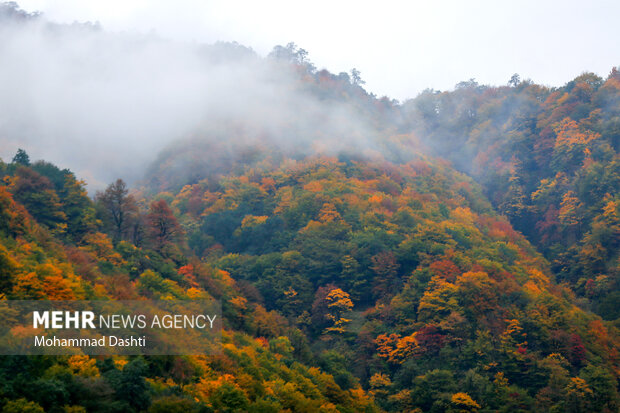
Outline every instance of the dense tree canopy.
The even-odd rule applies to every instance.
[[[173,144],[150,168],[144,180],[132,189],[120,178],[90,199],[84,181],[46,161],[32,161],[21,148],[9,164],[0,161],[0,299],[216,299],[222,302],[224,324],[222,354],[198,356],[116,357],[62,356],[4,357],[0,358],[0,407],[2,411],[305,412],[409,411],[414,412],[619,411],[619,320],[620,172],[617,152],[620,141],[620,74],[615,68],[605,80],[587,72],[560,88],[547,88],[513,75],[507,86],[487,87],[468,80],[449,92],[428,91],[403,104],[366,93],[359,71],[337,75],[313,67],[305,51],[293,43],[275,48],[268,58],[289,68],[301,87],[327,104],[345,100],[373,126],[373,137],[354,135],[365,148],[334,151],[325,147],[284,149],[273,144],[244,145],[244,128],[230,128],[220,142],[196,137],[197,145]],[[316,124],[316,137],[326,132]]]

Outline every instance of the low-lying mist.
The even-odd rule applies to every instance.
[[[133,33],[111,33],[93,24],[58,25],[46,20],[44,16],[29,15],[19,11],[14,4],[0,5],[0,149],[0,156],[7,163],[18,148],[24,148],[33,160],[43,159],[71,169],[88,182],[90,191],[100,188],[119,176],[131,182],[141,178],[147,166],[157,158],[157,154],[179,140],[186,146],[199,142],[203,151],[210,143],[234,151],[244,146],[269,144],[286,150],[317,152],[348,150],[373,150],[376,126],[345,100],[324,99],[304,86],[303,77],[308,75],[302,56],[296,63],[256,55],[252,50],[236,44],[204,45],[169,41],[156,36]]]

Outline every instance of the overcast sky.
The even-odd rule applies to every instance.
[[[294,42],[309,52],[310,59],[318,67],[337,73],[355,67],[360,70],[370,92],[402,100],[413,97],[426,88],[446,90],[463,80],[474,78],[481,84],[505,84],[514,72],[545,85],[560,86],[586,70],[606,77],[612,66],[620,66],[620,23],[620,2],[611,0],[570,1],[493,1],[467,0],[403,1],[302,1],[280,0],[243,1],[177,0],[22,0],[17,3],[26,11],[41,11],[50,19],[58,22],[99,21],[105,29],[115,31],[155,32],[162,37],[200,42],[235,41],[250,47],[265,56],[274,45]]]

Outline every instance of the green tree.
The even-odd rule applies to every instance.
[[[248,411],[249,401],[243,392],[232,384],[225,381],[210,397],[210,401],[217,412],[226,413],[240,413]]]
[[[26,151],[20,148],[17,152],[15,156],[13,157],[12,162],[14,164],[25,166],[30,166],[30,160],[29,156],[26,152]]]
[[[148,370],[148,366],[143,358],[135,358],[125,365],[118,379],[113,382],[113,386],[117,396],[120,400],[124,401],[136,411],[141,411],[147,408],[150,404],[151,399],[149,392],[149,385],[145,380],[145,376]]]

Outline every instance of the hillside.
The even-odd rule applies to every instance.
[[[336,409],[354,411],[376,407],[390,411],[471,409],[511,411],[521,410],[586,408],[590,411],[612,411],[617,404],[618,331],[575,306],[574,293],[556,284],[547,262],[505,219],[496,215],[476,183],[443,162],[421,157],[400,166],[381,159],[351,160],[319,156],[246,166],[243,172],[184,186],[177,193],[163,192],[147,197],[138,192],[131,195],[119,181],[91,201],[69,172],[56,188],[50,179],[64,171],[42,162],[31,164],[23,152],[10,164],[4,164],[3,215],[3,294],[8,298],[61,298],[212,297],[223,300],[225,323],[223,356],[118,358],[31,357],[16,365],[15,358],[4,358],[4,397],[31,399],[49,411],[65,405],[83,405],[90,411],[118,406],[138,410],[170,405],[225,411],[232,406],[259,411]],[[115,193],[126,200],[127,226],[118,226],[110,219],[108,198]],[[162,214],[177,235],[162,239],[150,228],[152,214]],[[135,380],[140,398],[126,396],[116,380]],[[76,225],[64,225],[70,216],[84,224],[85,232],[72,233]],[[33,195],[50,201],[29,203]],[[20,389],[42,386],[36,394]]]
[[[581,305],[598,313],[608,320],[618,320],[620,239],[619,213],[620,163],[618,155],[620,144],[620,72],[614,67],[606,79],[591,73],[584,73],[560,88],[543,87],[530,81],[522,81],[515,75],[508,86],[494,87],[480,85],[475,82],[463,82],[453,91],[444,92],[428,91],[402,105],[409,128],[425,138],[436,155],[450,159],[456,167],[472,176],[478,181],[497,210],[509,218],[513,226],[542,251],[551,263],[558,282],[567,282],[580,297]]]
[[[9,171],[0,187],[0,298],[5,299],[37,299],[67,300],[136,299],[140,297],[187,299],[196,298],[216,298],[223,302],[226,321],[223,337],[223,354],[214,356],[104,357],[74,356],[2,356],[0,363],[0,398],[5,411],[83,411],[103,412],[122,411],[266,411],[376,411],[375,405],[358,383],[351,383],[345,388],[340,387],[331,375],[308,363],[309,357],[301,357],[308,346],[302,334],[277,313],[256,304],[246,306],[247,300],[236,282],[228,273],[181,252],[183,240],[172,248],[178,253],[172,259],[147,237],[149,243],[139,248],[125,240],[113,244],[111,237],[97,230],[103,223],[95,217],[95,205],[86,195],[81,182],[75,180],[70,172],[41,161],[30,166],[24,152],[16,159],[23,163],[0,164]],[[66,179],[55,188],[52,178],[63,175]],[[87,231],[76,231],[81,227],[74,222],[80,222]]]
[[[366,384],[384,409],[399,411],[410,409],[450,409],[460,389],[484,409],[569,409],[573,385],[592,374],[606,382],[609,390],[613,389],[617,372],[617,331],[576,307],[573,292],[555,283],[547,261],[504,219],[497,216],[474,182],[441,163],[422,158],[401,166],[382,161],[344,161],[320,157],[248,169],[244,174],[188,185],[168,200],[188,229],[189,246],[195,253],[244,282],[252,300],[278,311],[307,335],[320,362],[343,386],[358,377]],[[598,402],[576,402],[595,410],[615,407],[614,395],[604,403],[598,390]],[[441,388],[423,389],[436,379],[441,381]]]
[[[367,92],[358,69],[336,74],[316,67],[298,45],[277,46],[265,57],[236,42],[209,44],[165,40],[156,35],[106,31],[97,23],[60,24],[21,10],[15,3],[0,3],[0,59],[10,64],[0,65],[0,149],[15,155],[0,161],[0,320],[16,319],[9,300],[212,300],[222,303],[222,353],[198,355],[132,356],[0,356],[0,412],[412,412],[618,412],[620,408],[620,159],[620,72],[614,67],[606,78],[585,72],[561,87],[543,86],[515,75],[503,86],[486,86],[471,79],[445,91],[428,90],[403,103]],[[13,329],[1,325],[0,338],[19,339],[31,333],[30,326]]]

